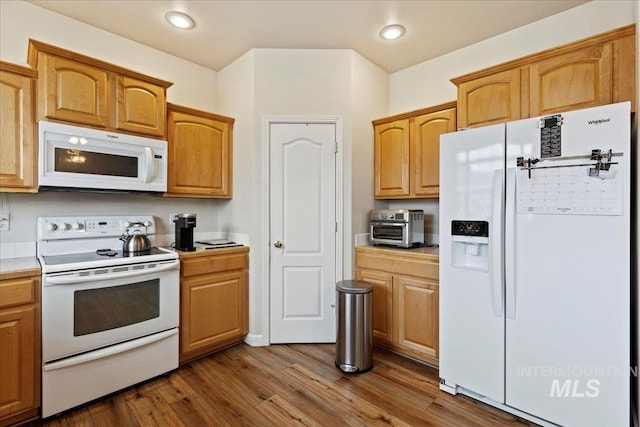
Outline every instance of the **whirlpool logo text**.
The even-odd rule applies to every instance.
[[[600,125],[600,124],[609,122],[611,121],[610,117],[605,119],[592,120],[588,121],[589,126],[590,125]]]

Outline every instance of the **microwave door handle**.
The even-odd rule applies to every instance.
[[[146,147],[144,148],[145,152],[145,163],[144,182],[147,183],[151,182],[154,170],[153,163],[153,153],[151,148],[150,147]]]

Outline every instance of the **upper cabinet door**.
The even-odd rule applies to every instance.
[[[84,64],[54,56],[42,55],[40,59],[43,65],[45,75],[39,79],[39,89],[42,95],[42,102],[39,106],[41,110],[41,118],[55,119],[101,127],[108,127],[107,113],[108,109],[108,77],[107,72]]]
[[[412,136],[412,148],[411,163],[413,180],[411,180],[412,192],[416,197],[435,198],[439,197],[439,157],[440,135],[456,131],[456,107],[419,116],[414,118],[411,130]]]
[[[464,128],[477,127],[514,120],[521,119],[520,82],[520,68],[515,68],[458,84],[458,128]]]
[[[116,110],[115,118],[116,122],[115,127],[120,130],[157,136],[165,136],[166,101],[164,88],[144,81],[127,76],[118,76],[116,79]]]
[[[169,107],[168,130],[169,155],[168,160],[168,189],[165,196],[174,197],[220,198],[232,198],[232,129],[233,119],[172,105]]]
[[[34,109],[35,79],[37,74],[32,70],[6,63],[0,61],[0,122],[3,126],[0,126],[0,192],[37,192],[36,172],[37,138],[35,134]]]
[[[532,117],[570,110],[581,109],[613,102],[613,65],[612,42],[602,45],[587,48],[543,60],[531,65],[529,69],[530,77],[530,113]]]
[[[374,126],[374,194],[376,198],[383,198],[406,197],[410,195],[409,173],[410,141],[409,119]]]
[[[69,122],[111,131],[119,131],[164,139],[166,135],[166,90],[172,83],[117,66],[97,59],[34,40],[29,40],[28,60],[30,66],[38,71],[38,119]]]
[[[602,105],[630,100],[634,112],[636,95],[635,24],[520,58],[450,80],[458,87],[458,128],[475,127]]]

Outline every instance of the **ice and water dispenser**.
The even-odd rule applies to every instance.
[[[486,221],[462,220],[454,220],[451,222],[452,246],[452,267],[486,271],[489,271],[489,223]]]

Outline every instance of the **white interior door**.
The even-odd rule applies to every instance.
[[[336,125],[332,123],[271,123],[270,129],[270,343],[335,342],[336,224],[336,172]]]

